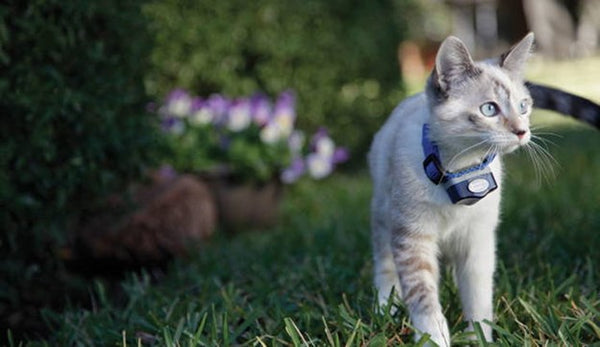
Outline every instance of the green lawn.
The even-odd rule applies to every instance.
[[[358,345],[411,344],[410,331],[405,309],[401,308],[394,316],[374,314],[374,296],[371,281],[372,264],[370,251],[368,207],[371,189],[367,173],[361,172],[334,177],[320,182],[305,182],[287,191],[279,226],[270,230],[258,230],[231,236],[221,234],[200,249],[192,259],[175,262],[161,280],[151,285],[148,275],[131,276],[120,284],[121,294],[97,280],[93,293],[94,307],[90,310],[73,307],[65,313],[43,312],[54,333],[45,341],[30,341],[25,344],[55,346],[111,346],[284,345]],[[600,133],[587,127],[564,126],[545,129],[556,134],[545,137],[554,143],[548,146],[556,160],[554,178],[539,184],[528,156],[524,152],[507,158],[507,172],[502,224],[498,232],[499,265],[496,275],[495,304],[496,321],[494,328],[497,342],[504,346],[549,345],[591,345],[600,341],[600,300],[599,296],[600,262]],[[444,309],[450,323],[454,342],[466,344],[456,289],[447,271],[441,284]],[[547,118],[548,114],[540,113],[535,118]]]

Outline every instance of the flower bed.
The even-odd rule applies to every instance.
[[[163,104],[158,107],[157,111],[161,118],[163,130],[167,133],[173,151],[172,164],[180,171],[200,173],[225,173],[234,181],[262,184],[275,179],[287,184],[295,182],[306,174],[315,179],[322,179],[331,174],[337,165],[347,160],[349,156],[348,151],[342,147],[337,147],[325,128],[321,128],[307,141],[303,132],[295,128],[296,114],[294,93],[290,91],[282,92],[273,104],[265,95],[258,93],[252,96],[231,99],[219,94],[215,94],[205,98],[193,96],[185,90],[177,89],[169,94]]]

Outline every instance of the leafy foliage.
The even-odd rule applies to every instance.
[[[0,192],[6,210],[3,216],[12,231],[40,227],[47,230],[52,226],[61,225],[68,213],[85,211],[91,198],[103,195],[128,179],[137,175],[152,152],[155,132],[149,115],[144,114],[145,93],[143,87],[144,57],[147,53],[148,41],[144,39],[144,22],[139,14],[139,3],[114,1],[106,2],[72,1],[15,2],[1,6],[1,61],[0,106],[3,116],[1,161],[2,165]],[[136,32],[136,40],[128,40],[132,32]]]
[[[137,176],[155,152],[157,127],[152,124],[150,115],[144,112],[146,99],[143,80],[150,41],[145,38],[145,22],[140,10],[140,1],[63,1],[59,0],[29,1],[8,0],[0,4],[0,112],[3,116],[0,131],[0,215],[1,234],[0,249],[2,254],[0,296],[11,298],[18,307],[19,285],[41,274],[50,266],[57,240],[65,239],[67,225],[90,211],[101,197],[122,187],[123,183]],[[26,259],[34,264],[12,267],[17,259]],[[22,272],[28,266],[31,271]]]
[[[152,56],[153,69],[147,80],[149,91],[159,97],[176,87],[184,88],[199,96],[221,93],[231,96],[250,95],[258,89],[274,96],[286,88],[294,89],[298,96],[299,128],[312,131],[323,125],[332,130],[332,136],[348,145],[355,154],[364,153],[373,133],[400,98],[402,88],[397,64],[396,49],[406,30],[404,18],[413,1],[409,0],[348,1],[336,0],[283,1],[271,0],[249,1],[240,0],[225,1],[161,0],[152,2],[145,7],[155,38],[155,46]]]

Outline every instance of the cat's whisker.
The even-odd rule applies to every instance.
[[[531,136],[532,140],[537,140],[545,145],[549,145],[548,144],[555,146],[559,146],[556,143],[548,139],[538,135],[541,135],[539,134],[533,134],[533,132]],[[559,136],[560,138],[560,135],[556,135]]]
[[[539,188],[541,181],[541,170],[538,162],[537,157],[534,153],[534,151],[529,144],[524,147],[525,151],[529,157],[533,165],[534,172],[535,176],[535,186]]]
[[[546,137],[563,138],[563,136],[559,134],[552,132],[547,132],[537,131],[541,128],[539,127],[531,127],[530,130],[532,139],[536,139],[545,144],[551,144],[555,146],[557,145],[551,140]],[[545,128],[546,127],[542,127],[541,129]]]
[[[539,135],[550,136],[558,138],[563,138],[563,136],[557,133],[552,132],[538,131],[538,129],[536,128],[530,128],[532,134],[535,135]]]
[[[542,158],[546,159],[549,165],[548,165],[554,172],[554,167],[557,166],[561,166],[558,162],[552,155],[548,150],[548,149],[537,143],[533,142],[532,143],[533,148],[537,148],[538,152]]]
[[[539,144],[532,140],[525,147],[532,161],[536,175],[536,181],[539,185],[542,179],[548,183],[556,176],[555,167],[560,165],[552,155],[544,146]]]

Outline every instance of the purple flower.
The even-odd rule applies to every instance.
[[[202,98],[198,97],[193,97],[191,100],[191,110],[192,112],[196,111],[201,108],[205,105],[205,101]]]
[[[212,121],[221,125],[225,120],[225,116],[231,103],[229,99],[219,94],[212,94],[206,102],[212,113],[214,117]]]
[[[348,160],[350,156],[348,149],[344,147],[339,147],[337,148],[336,148],[333,154],[332,159],[333,164],[336,165],[344,162]]]
[[[295,95],[293,91],[288,89],[289,90],[284,91],[280,93],[276,102],[275,108],[277,109],[282,108],[290,108],[292,109],[292,111],[295,106]]]
[[[272,116],[272,108],[271,104],[269,100],[263,93],[258,93],[251,97],[252,111],[252,119],[257,125],[261,127],[266,125],[271,120]]]
[[[305,170],[305,164],[302,158],[298,157],[292,161],[290,166],[284,170],[281,174],[281,179],[283,183],[290,184],[295,182],[304,174]]]
[[[190,114],[192,104],[192,100],[189,94],[185,90],[181,89],[175,89],[169,93],[166,99],[166,112],[170,115],[181,118],[186,116]]]

